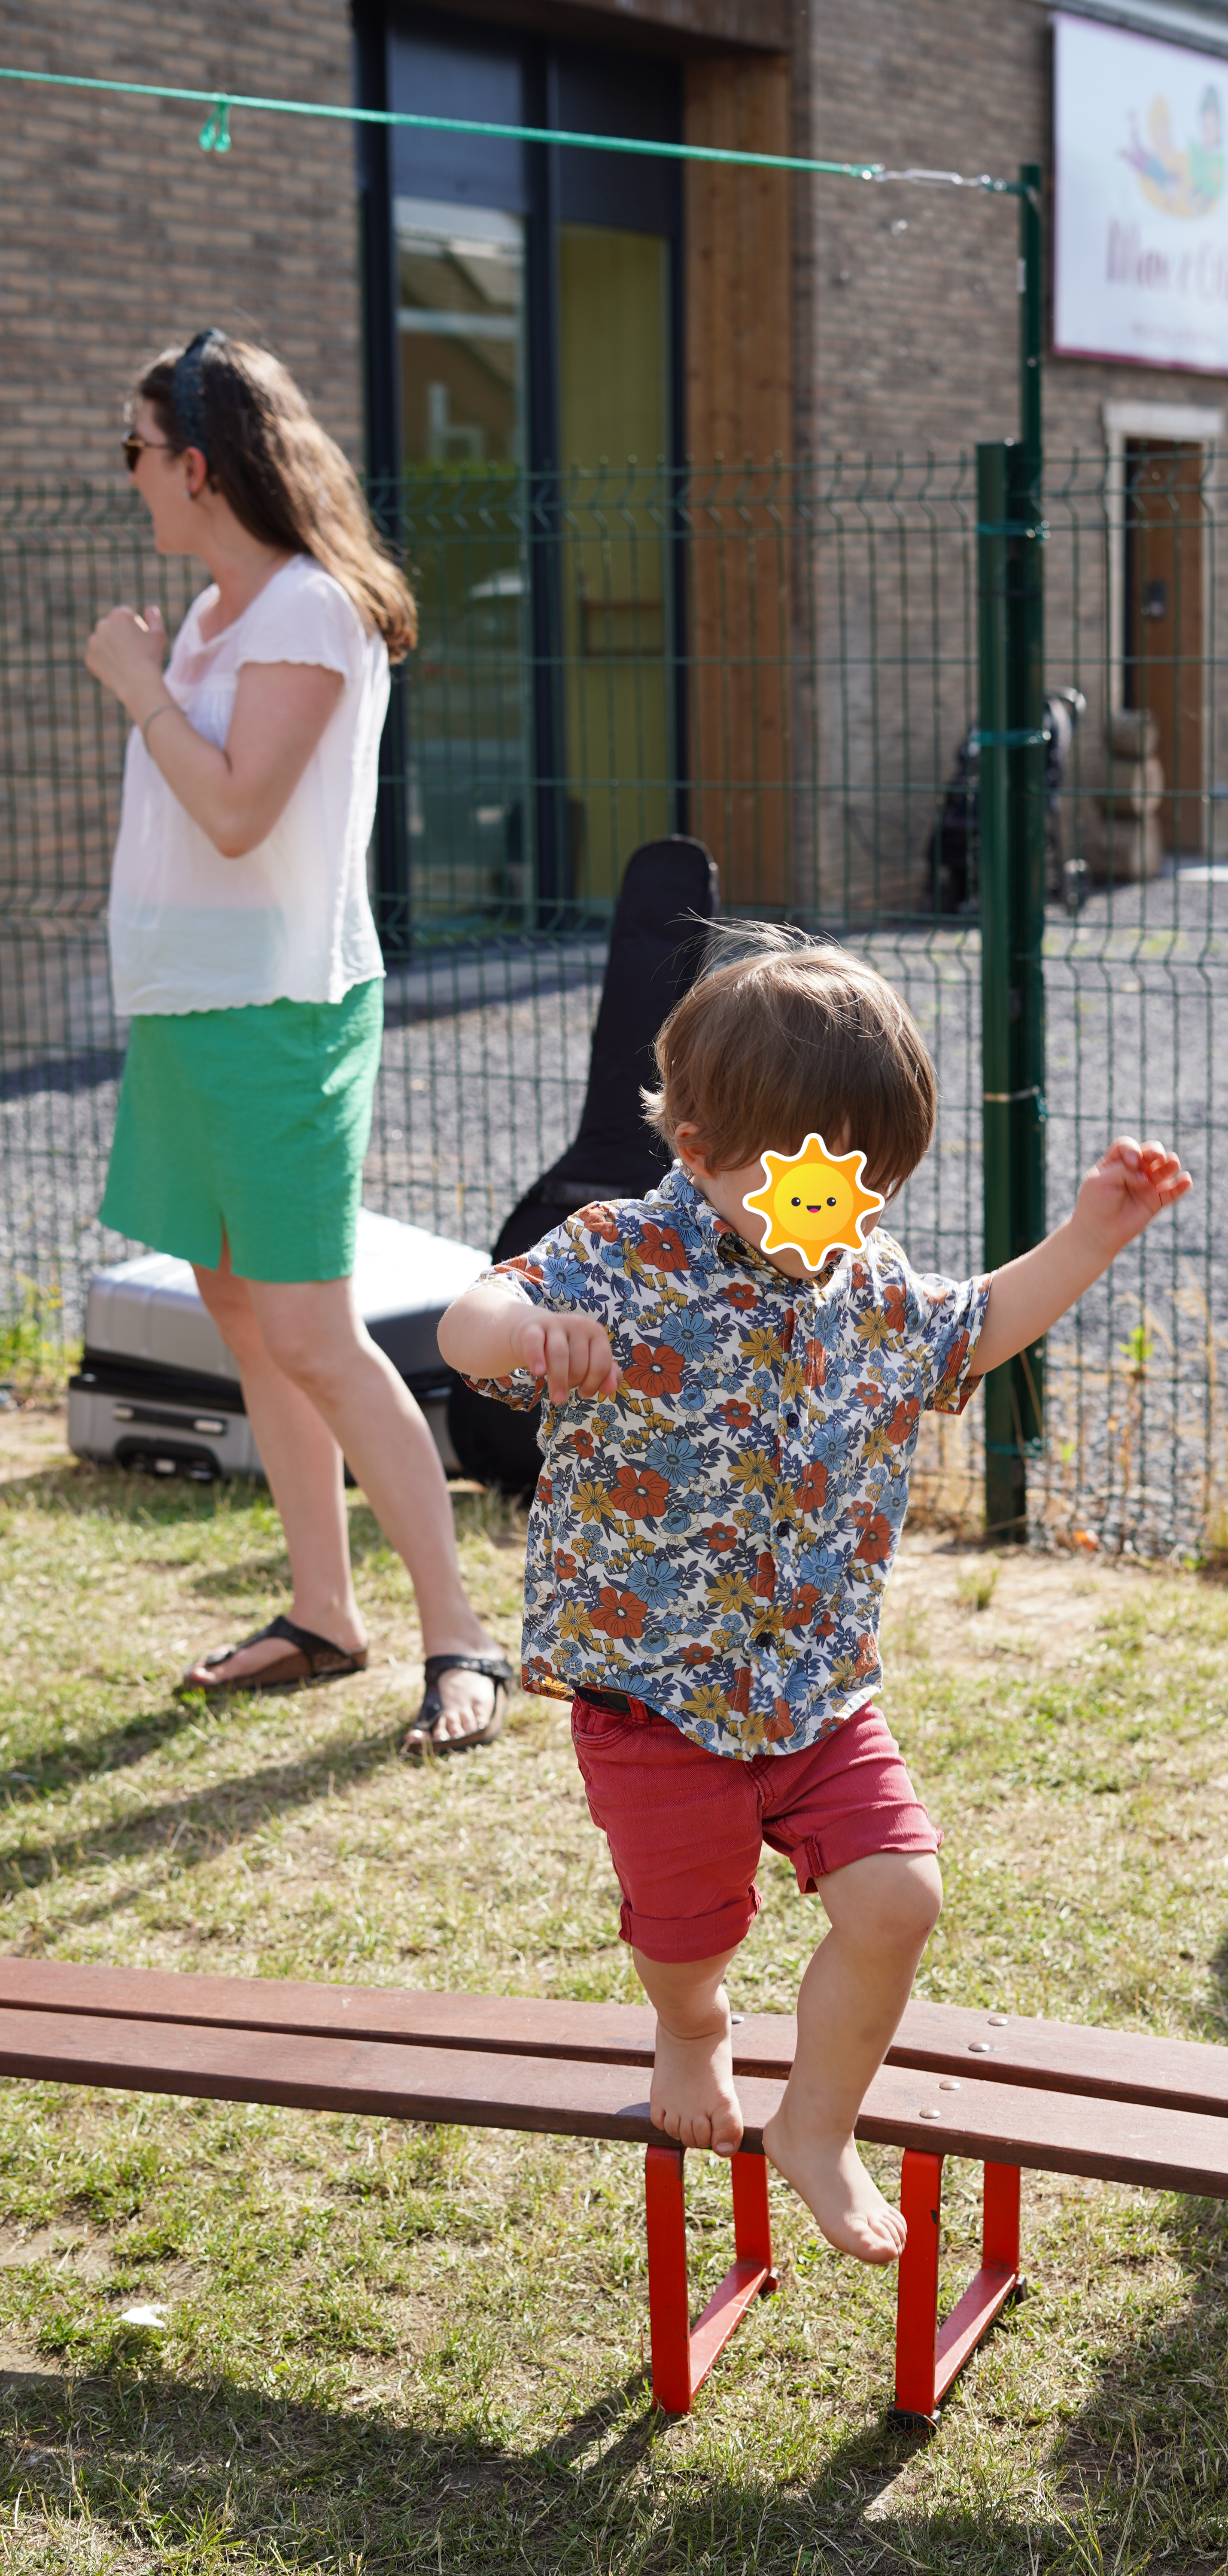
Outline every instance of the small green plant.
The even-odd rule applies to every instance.
[[[0,1317],[0,1388],[22,1399],[51,1397],[62,1393],[79,1356],[80,1344],[65,1342],[62,1329],[62,1297],[57,1284],[46,1287],[27,1277],[19,1277],[20,1307]]]
[[[993,1597],[1000,1570],[999,1564],[994,1560],[989,1559],[959,1580],[957,1590],[960,1603],[973,1614],[981,1613],[989,1607]]]
[[[1148,1335],[1145,1325],[1141,1323],[1134,1327],[1118,1346],[1119,1352],[1126,1362],[1129,1371],[1136,1384],[1142,1383],[1155,1346],[1153,1338]]]

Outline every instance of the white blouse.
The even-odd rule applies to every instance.
[[[389,661],[382,637],[368,632],[343,587],[308,555],[297,555],[275,573],[244,612],[210,641],[201,638],[201,617],[218,599],[212,584],[194,601],[178,634],[165,676],[167,689],[205,739],[222,746],[227,740],[239,672],[248,663],[303,663],[341,672],[346,684],[308,765],[270,835],[240,860],[225,859],[179,803],[135,727],[127,746],[120,824],[112,872],[109,923],[115,1004],[118,1015],[179,1013],[288,1000],[338,1002],[352,986],[384,974],[367,888],[366,863],[376,801],[378,749],[389,698]]]

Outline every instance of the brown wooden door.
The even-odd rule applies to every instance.
[[[1162,815],[1165,849],[1178,852],[1199,851],[1204,840],[1204,645],[1203,566],[1205,510],[1202,494],[1203,452],[1200,446],[1140,440],[1127,446],[1125,698],[1127,705],[1150,708],[1157,720],[1165,787]]]

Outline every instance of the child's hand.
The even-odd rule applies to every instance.
[[[546,1381],[549,1400],[555,1407],[565,1402],[570,1388],[587,1397],[616,1393],[619,1375],[606,1329],[601,1324],[576,1312],[555,1315],[530,1307],[512,1323],[509,1338],[515,1365]]]
[[[1189,1192],[1193,1181],[1176,1156],[1155,1139],[1142,1143],[1128,1136],[1115,1139],[1083,1182],[1074,1210],[1074,1222],[1092,1234],[1107,1261],[1139,1234],[1163,1211]]]
[[[1189,1193],[1192,1177],[1160,1142],[1117,1138],[1082,1183],[1073,1215],[1042,1243],[995,1273],[975,1357],[978,1374],[993,1370],[1046,1332],[1108,1267],[1115,1256],[1161,1213]]]

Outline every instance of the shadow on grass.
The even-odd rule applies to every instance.
[[[8,1852],[0,1866],[10,1882],[30,1888],[52,1878],[70,1878],[83,1864],[138,1859],[170,1846],[183,1866],[190,1867],[261,1829],[273,1817],[287,1813],[325,1794],[330,1784],[354,1786],[395,1758],[412,1712],[402,1710],[393,1725],[360,1739],[338,1735],[299,1758],[214,1782],[196,1792],[143,1806],[137,1813],[110,1824],[40,1842],[25,1841]],[[200,1705],[189,1700],[177,1723],[200,1718]],[[167,1732],[174,1732],[175,1719],[168,1716]]]
[[[243,1713],[250,1703],[263,1705],[275,1695],[234,1693],[211,1700],[203,1693],[193,1693],[91,1735],[79,1734],[46,1750],[23,1753],[19,1765],[0,1772],[0,1793],[14,1809],[30,1807],[77,1784],[127,1770],[168,1744],[187,1728],[220,1725]],[[362,1752],[351,1743],[342,1748],[333,1744],[320,1757],[335,1774],[343,1767],[346,1753]],[[223,1782],[201,1792],[198,1805],[243,1788],[243,1781]],[[346,1675],[320,1678],[311,1688],[325,1692]],[[91,1847],[104,1848],[109,1828],[89,1837]],[[83,1838],[65,1838],[63,1849],[75,1850]],[[410,1723],[408,1711],[394,1738]],[[285,1684],[281,1696],[289,1696],[295,1686]],[[146,1809],[151,1816],[163,1811]],[[21,1851],[10,1856],[21,1860]]]
[[[691,2426],[671,2427],[652,2415],[643,2372],[633,2372],[534,2444],[501,2429],[499,2395],[478,2376],[446,2377],[428,2356],[399,2396],[386,2386],[345,2389],[346,2358],[333,2359],[328,2380],[290,2397],[255,2361],[229,2371],[161,2362],[146,2338],[109,2319],[91,2326],[63,2375],[41,2367],[0,2370],[0,2485],[18,2549],[23,2522],[72,2512],[78,2535],[146,2551],[159,2576],[210,2576],[224,2565],[395,2576],[655,2576],[867,2576],[903,2566],[933,2576],[1127,2576],[1166,2565],[1186,2576],[1221,2576],[1228,2533],[1228,2386],[1223,2355],[1228,2219],[1217,2203],[1180,2201],[1165,2224],[1189,2289],[1184,2310],[1121,2332],[1075,2415],[1052,2414],[1044,2464],[1021,2471],[1024,2443],[1052,2325],[1042,2317],[1040,2346],[1003,2332],[971,2365],[930,2446],[892,2426],[884,2411],[858,2422],[833,2392],[817,2398],[789,2366],[765,2361],[738,2386],[737,2365],[700,2397]],[[1001,2367],[978,2388],[991,2351]]]
[[[1188,2282],[1187,2305],[1121,2342],[1079,2413],[1067,2425],[1051,2460],[1065,2548],[1057,2563],[1065,2576],[1128,2576],[1161,2565],[1179,2568],[1182,2576],[1223,2576],[1228,2546],[1228,2369],[1224,2348],[1224,2318],[1228,2295],[1228,2210],[1221,2202],[1186,2198],[1176,2201],[1163,2229]]]
[[[185,2576],[224,2561],[304,2571],[360,2568],[367,2576],[524,2576],[525,2569],[593,2576],[656,2576],[700,2568],[729,2576],[821,2576],[900,2563],[890,2525],[865,2523],[865,2506],[909,2460],[916,2445],[881,2420],[836,2443],[817,2472],[774,2481],[749,2458],[742,2477],[692,2460],[651,2408],[639,2373],[536,2449],[500,2442],[479,2399],[470,2425],[448,2432],[432,2421],[397,2423],[387,2411],[290,2401],[228,2377],[182,2378],[118,2359],[103,2375],[59,2378],[42,2370],[0,2372],[0,2437],[7,2453],[0,2490],[14,2519],[72,2509],[80,2526],[155,2550],[159,2576]],[[972,2576],[1006,2576],[1060,2563],[1016,2517],[983,2508],[908,2522],[905,2564]]]
[[[126,1770],[174,1739],[186,1727],[200,1723],[200,1705],[173,1702],[168,1708],[142,1714],[122,1724],[102,1729],[91,1737],[77,1736],[46,1751],[23,1754],[20,1766],[0,1772],[0,1794],[15,1808],[27,1807],[87,1780]]]

